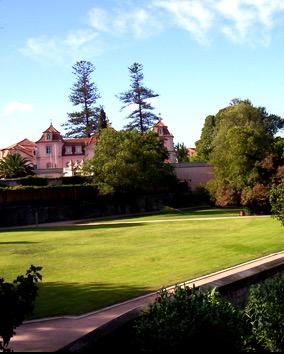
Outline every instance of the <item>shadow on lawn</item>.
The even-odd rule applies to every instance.
[[[35,244],[40,242],[21,241],[11,241],[9,242],[0,242],[0,246],[3,245],[10,245],[25,244]]]
[[[62,231],[69,231],[67,230],[74,231],[78,231],[102,229],[119,228],[133,227],[142,226],[146,224],[141,222],[133,223],[109,223],[105,222],[105,223],[101,222],[104,224],[98,225],[93,225],[89,224],[83,225],[70,224],[55,226],[56,225],[48,226],[43,226],[23,228],[18,228],[6,230],[2,230],[6,233],[10,233],[21,232],[21,233],[35,231],[39,232]]]
[[[97,283],[93,282],[87,283],[75,283],[53,282],[40,284],[39,296],[36,301],[36,306],[32,318],[36,318],[51,317],[65,315],[79,315],[100,309],[153,291],[152,289],[142,286],[137,286],[120,284],[104,283]]]

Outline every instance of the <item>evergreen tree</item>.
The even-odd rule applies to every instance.
[[[87,61],[79,61],[72,67],[74,71],[73,72],[77,80],[71,89],[71,95],[68,97],[74,106],[80,106],[81,110],[67,114],[69,118],[67,122],[62,125],[67,129],[66,137],[90,137],[93,132],[97,129],[98,114],[99,108],[95,107],[95,103],[100,96],[95,83],[91,82],[91,74],[94,72],[95,68],[91,62]]]
[[[107,128],[109,126],[109,122],[106,116],[106,114],[102,106],[100,109],[100,110],[98,118],[98,131],[102,131],[100,130]]]
[[[137,129],[143,135],[154,123],[158,118],[152,111],[154,109],[150,103],[146,100],[159,96],[154,91],[143,86],[143,81],[144,77],[143,72],[143,64],[135,63],[128,68],[130,73],[131,83],[130,88],[128,91],[121,93],[117,96],[125,105],[120,109],[122,110],[128,106],[135,105],[135,110],[126,118],[132,120],[125,128],[129,130]]]

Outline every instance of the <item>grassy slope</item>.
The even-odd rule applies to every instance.
[[[89,225],[53,228],[25,229],[0,233],[0,275],[10,281],[17,275],[24,272],[30,264],[43,266],[43,281],[35,312],[35,317],[52,316],[60,314],[78,314],[93,310],[168,285],[180,282],[280,250],[284,249],[283,226],[270,218],[241,218],[224,220],[183,221],[172,223],[145,224],[141,223],[93,226]]]

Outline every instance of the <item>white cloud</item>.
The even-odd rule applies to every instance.
[[[137,1],[117,1],[117,7],[110,8],[94,7],[87,13],[87,28],[71,31],[60,37],[53,37],[41,36],[34,38],[29,38],[26,42],[25,47],[19,50],[24,54],[37,59],[46,59],[53,63],[68,64],[84,57],[97,56],[102,54],[110,45],[115,45],[116,41],[111,42],[111,38],[128,39],[140,39],[153,36],[165,29],[177,27],[186,31],[191,34],[192,38],[202,44],[208,44],[212,32],[221,33],[229,40],[237,43],[253,45],[267,45],[271,42],[272,31],[274,27],[282,25],[284,10],[284,0],[148,0],[137,5]]]
[[[212,22],[214,18],[214,14],[210,10],[208,6],[208,2],[204,1],[196,0],[183,1],[173,0],[156,0],[153,2],[154,6],[164,9],[173,16],[174,21],[177,26],[184,29],[192,34],[195,39],[202,43],[206,43],[206,34],[209,29],[212,25]]]
[[[224,0],[215,1],[215,9],[222,20],[223,25],[221,27],[224,34],[232,41],[241,43],[246,42],[255,45],[256,44],[268,45],[271,39],[271,31],[277,24],[277,16],[282,15],[284,8],[284,2],[281,0]]]
[[[86,30],[77,30],[79,31],[69,33],[66,38],[67,39],[63,40],[63,44],[65,45],[70,49],[78,49],[78,48],[83,46],[90,42],[92,42],[94,38],[95,38],[99,35],[98,34],[92,31]]]
[[[81,59],[83,55],[100,55],[104,50],[104,46],[98,37],[97,33],[90,29],[86,30],[81,30],[69,32],[64,38],[49,38],[45,36],[41,36],[36,38],[30,38],[27,40],[24,48],[20,49],[20,52],[35,59],[48,59],[49,62],[62,64],[72,62],[77,59]]]
[[[109,31],[109,25],[108,20],[109,18],[107,13],[104,9],[98,8],[93,8],[89,11],[88,16],[90,24],[95,30],[100,31],[105,31],[105,32]]]
[[[4,107],[4,111],[3,111],[5,116],[10,116],[18,112],[32,112],[33,110],[33,106],[32,104],[15,101],[10,101],[12,102],[8,102]]]
[[[105,32],[115,36],[125,36],[129,35],[138,38],[145,38],[154,35],[162,29],[162,25],[159,19],[159,14],[151,12],[151,5],[149,5],[144,8],[140,7],[132,7],[126,10],[125,8],[115,8],[108,12],[100,8],[94,8],[89,11],[88,16],[91,27],[97,31],[101,32]]]

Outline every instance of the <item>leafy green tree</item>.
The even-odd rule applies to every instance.
[[[107,128],[109,125],[109,123],[105,112],[102,106],[100,109],[100,110],[98,118],[98,131],[102,131],[100,130]]]
[[[200,139],[196,142],[196,149],[197,153],[196,160],[207,162],[210,160],[210,152],[211,154],[213,148],[212,144],[214,135],[216,130],[216,119],[214,115],[209,115],[205,120],[204,126],[203,126]]]
[[[128,68],[129,69],[131,81],[130,90],[121,93],[117,96],[125,105],[120,109],[122,110],[127,107],[134,105],[135,109],[131,112],[127,118],[131,120],[131,122],[125,128],[131,130],[134,129],[138,129],[142,135],[151,127],[158,118],[152,111],[154,109],[151,104],[146,100],[160,96],[152,90],[147,88],[143,85],[144,74],[143,76],[143,65],[135,62],[133,65]]]
[[[84,173],[93,175],[94,181],[98,187],[101,193],[111,192],[140,191],[151,191],[159,189],[170,184],[176,183],[176,178],[170,165],[164,162],[167,158],[168,154],[162,143],[153,132],[148,132],[142,135],[136,130],[130,131],[116,131],[110,127],[102,130],[96,142],[95,153],[94,157],[90,160],[85,162],[83,169]]]
[[[284,120],[274,115],[268,115],[264,108],[260,107],[255,107],[247,100],[243,101],[239,101],[234,104],[219,111],[214,118],[215,124],[213,136],[210,145],[211,150],[208,155],[209,161],[214,167],[214,180],[211,184],[211,190],[215,196],[217,204],[223,205],[240,202],[242,191],[247,187],[253,189],[256,184],[269,184],[273,175],[277,169],[277,165],[273,161],[274,144],[275,140],[274,134],[284,126]],[[249,193],[246,189],[246,197],[242,199],[249,203],[247,198],[250,194],[253,198],[253,193]],[[260,192],[260,187],[254,190]],[[205,149],[200,151],[209,151]]]
[[[67,114],[69,118],[67,122],[62,125],[67,129],[66,137],[90,137],[92,133],[94,133],[97,128],[98,112],[99,108],[95,107],[96,101],[100,96],[95,83],[91,82],[91,76],[95,69],[92,63],[88,61],[78,61],[73,67],[73,72],[77,80],[71,89],[71,94],[69,97],[74,106],[80,106],[81,110]]]
[[[178,162],[189,162],[190,160],[188,154],[187,148],[184,143],[179,143],[175,145],[175,149],[177,157]]]
[[[0,162],[0,178],[14,178],[23,177],[34,174],[33,169],[29,160],[23,157],[18,153],[8,154],[4,159],[3,158]]]
[[[21,275],[16,278],[13,283],[5,282],[3,278],[0,278],[0,337],[2,337],[2,343],[0,340],[0,351],[9,352],[8,346],[10,340],[13,336],[15,334],[14,329],[20,325],[27,316],[31,314],[34,308],[36,298],[38,291],[38,287],[37,283],[43,278],[39,272],[42,270],[42,267],[38,267],[31,265],[27,271],[25,276]]]

